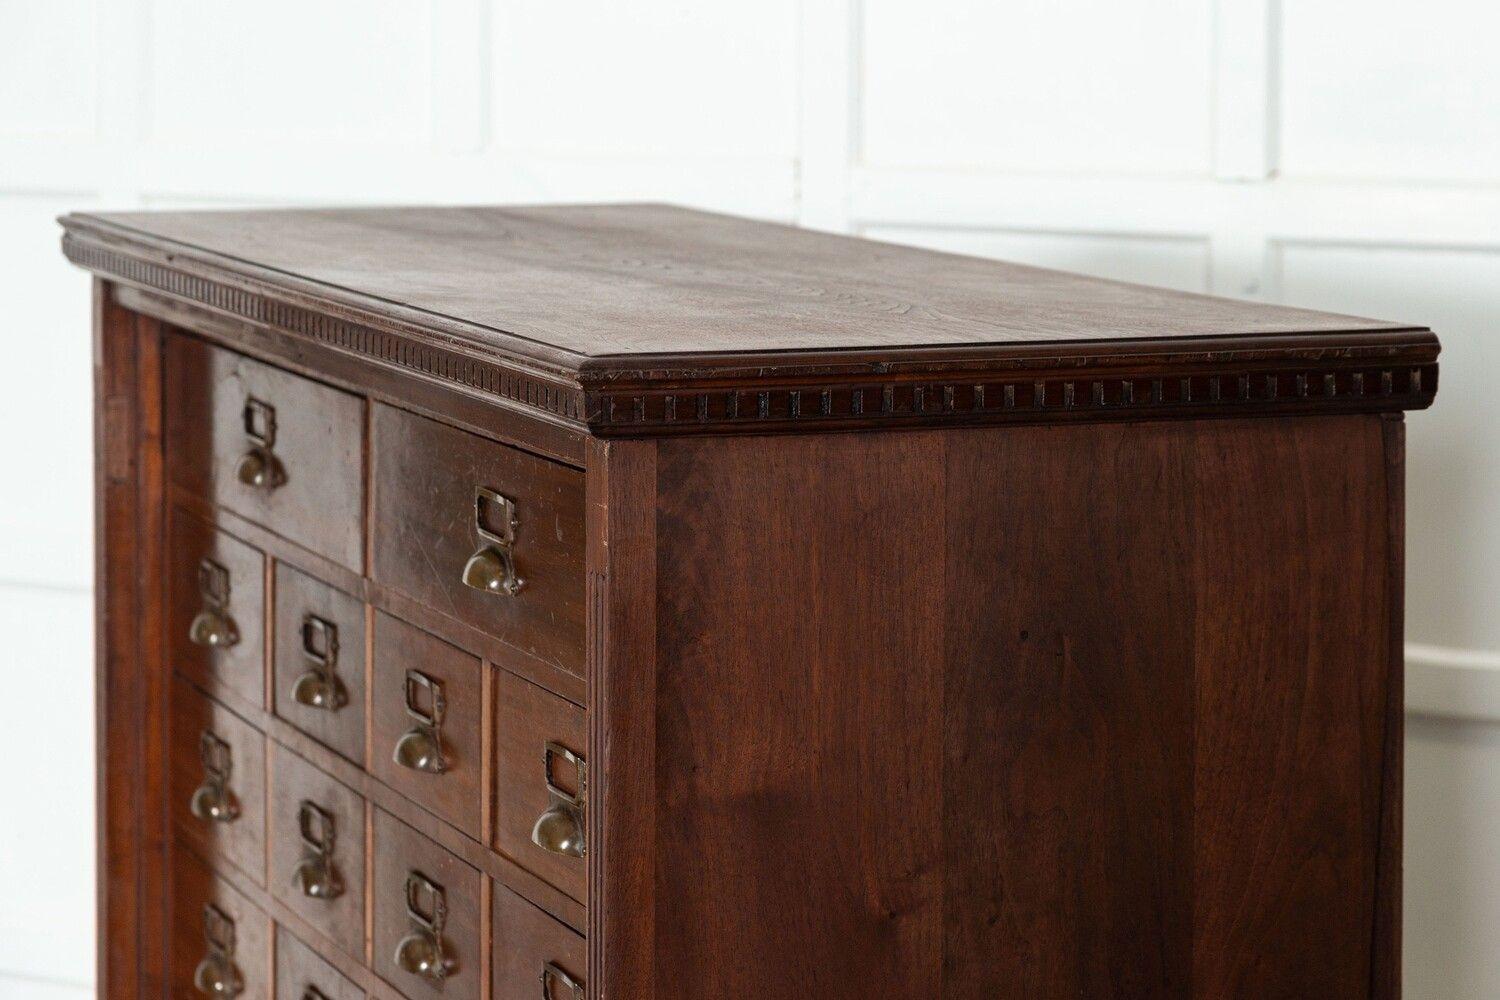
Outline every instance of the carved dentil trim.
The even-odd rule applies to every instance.
[[[729,428],[799,429],[878,424],[986,423],[1078,418],[1139,418],[1177,414],[1392,411],[1429,406],[1436,391],[1437,363],[1380,363],[1380,358],[1336,356],[1320,362],[1224,362],[1179,375],[1071,372],[1065,375],[996,371],[951,374],[938,381],[874,381],[844,379],[826,384],[683,385],[658,389],[601,382],[588,386],[541,377],[521,367],[471,356],[277,299],[273,289],[253,291],[147,260],[68,234],[64,239],[65,254],[80,267],[229,315],[542,412],[605,436],[677,433]]]

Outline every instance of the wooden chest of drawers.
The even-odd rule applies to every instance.
[[[506,1000],[594,998],[1393,997],[1399,994],[1402,412],[1432,402],[1438,344],[1427,329],[1159,291],[656,206],[68,216],[64,250],[96,275],[101,996]]]

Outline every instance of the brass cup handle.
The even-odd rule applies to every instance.
[[[195,817],[201,820],[222,823],[231,823],[240,816],[240,808],[236,798],[228,788],[212,778],[207,778],[195,791],[190,802],[190,810]]]
[[[407,714],[415,722],[414,726],[400,737],[393,751],[394,762],[410,770],[437,775],[445,773],[449,768],[449,761],[445,752],[441,732],[446,706],[442,681],[413,669],[408,669],[405,676],[404,695]],[[427,708],[423,708],[424,692]]]
[[[509,549],[486,544],[478,549],[467,562],[463,570],[462,581],[465,585],[484,592],[501,596],[515,596],[522,590],[525,581],[517,575],[513,554]]]
[[[309,668],[295,680],[291,693],[292,700],[304,706],[330,712],[336,712],[348,703],[347,691],[335,672],[339,647],[337,627],[334,623],[309,613],[304,618],[301,631],[303,652],[309,663]]]
[[[438,937],[427,929],[414,929],[398,942],[395,960],[397,965],[404,971],[439,985],[443,984],[447,977],[456,970],[456,963],[446,954]]]
[[[582,858],[586,856],[586,841],[584,811],[586,807],[587,764],[583,759],[558,743],[549,741],[545,746],[543,758],[544,771],[550,804],[536,820],[531,831],[532,842],[537,846],[552,853],[567,857]],[[573,765],[576,772],[576,792],[570,793],[556,784],[553,778],[555,760],[562,760]]]
[[[229,998],[238,997],[243,993],[245,986],[241,973],[228,957],[217,954],[210,954],[201,960],[195,969],[193,981],[195,989],[200,993],[212,997]]]
[[[345,888],[339,873],[327,858],[321,856],[305,857],[294,870],[294,884],[304,896],[309,898],[330,901],[341,896]]]
[[[286,483],[287,475],[283,464],[270,448],[257,445],[250,447],[240,459],[236,467],[236,477],[242,484],[269,492],[278,488]]]
[[[553,962],[548,961],[544,965],[540,977],[542,1000],[584,1000],[585,992],[583,984],[574,979]],[[555,987],[559,987],[569,992],[560,995]]]
[[[474,530],[480,541],[479,547],[465,564],[461,579],[466,586],[494,595],[512,597],[520,593],[526,583],[518,574],[514,557],[516,530],[519,524],[514,502],[495,491],[477,486],[474,507]]]
[[[203,607],[190,623],[189,638],[194,644],[209,648],[227,648],[239,643],[239,634],[236,625],[228,610],[231,585],[230,573],[226,567],[210,558],[206,557],[200,561],[197,571],[197,582]]]
[[[251,445],[236,466],[236,477],[243,484],[269,492],[285,484],[287,477],[285,468],[273,450],[276,438],[276,415],[274,406],[250,396],[246,401],[242,412],[243,430]]]

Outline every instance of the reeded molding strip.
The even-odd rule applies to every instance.
[[[274,285],[234,276],[236,284],[140,257],[69,231],[63,238],[64,253],[76,264],[100,275],[433,379],[449,382],[508,404],[532,409],[602,436],[632,436],[750,430],[764,432],[862,427],[1300,413],[1378,412],[1425,408],[1435,397],[1438,372],[1435,346],[1312,350],[1323,357],[1248,358],[1229,352],[1183,366],[1181,374],[1121,371],[1119,359],[1049,371],[1031,371],[995,358],[927,381],[892,372],[882,378],[871,371],[779,378],[774,372],[731,384],[713,372],[671,372],[672,384],[658,387],[610,374],[583,373],[577,382],[529,369],[523,364],[478,357],[392,331],[375,328],[279,298]]]
[[[68,233],[63,238],[63,251],[69,260],[87,270],[240,319],[317,342],[345,352],[461,386],[573,422],[582,421],[582,393],[577,385],[545,378],[520,368],[474,357],[275,299],[271,295],[240,288],[119,252]]]

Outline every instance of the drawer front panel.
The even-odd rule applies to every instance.
[[[188,337],[174,335],[167,338],[165,435],[172,479],[183,488],[246,517],[307,548],[356,570],[362,569],[364,403],[361,398]]]
[[[377,611],[374,629],[372,687],[372,742],[370,770],[382,781],[482,842],[483,704],[482,666],[479,659],[415,627]]]
[[[270,893],[354,957],[362,960],[364,948],[365,850],[365,812],[364,799],[278,743],[271,749],[270,862]]]
[[[365,1000],[365,993],[307,945],[284,928],[278,927],[276,933],[276,976],[275,999],[280,1000]]]
[[[264,704],[264,560],[259,550],[175,508],[171,514],[171,549],[168,567],[170,604],[168,644],[176,670],[219,698],[259,708]]]
[[[575,852],[586,849],[583,836],[587,807],[587,718],[584,710],[502,669],[496,672],[496,849],[582,902],[586,902],[586,861]]]
[[[361,601],[281,562],[275,568],[275,631],[272,697],[277,715],[353,762],[362,763],[365,755],[364,734],[366,674],[365,607]]]
[[[265,842],[265,740],[260,731],[228,709],[202,695],[179,677],[172,684],[172,715],[168,767],[170,775],[171,807],[178,829],[206,857],[216,864],[227,863],[260,886],[265,884],[266,853]]]
[[[503,886],[495,884],[492,910],[493,970],[492,1000],[535,1000],[539,995],[551,1000],[583,1000],[587,959],[585,938]]]
[[[377,403],[372,415],[375,532],[372,577],[542,660],[583,677],[584,621],[584,538],[582,473],[466,432]],[[513,540],[503,505],[497,496],[513,503]],[[507,593],[507,583],[517,577],[522,581],[515,593]],[[479,497],[481,488],[496,495]]]
[[[374,811],[373,917],[373,971],[415,1000],[473,1000],[479,996],[481,983],[480,920],[482,874],[384,812]],[[435,970],[440,968],[447,970],[440,978]]]
[[[223,988],[217,995],[237,997],[241,1000],[271,1000],[271,920],[233,887],[212,875],[203,863],[186,850],[175,850],[172,867],[172,940],[170,956],[171,997],[186,998],[214,995],[215,984]]]

